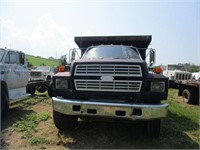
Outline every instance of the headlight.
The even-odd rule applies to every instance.
[[[172,80],[174,80],[176,78],[172,75],[170,75],[169,79]]]
[[[56,79],[55,83],[56,89],[68,89],[68,80],[66,79]]]
[[[165,82],[151,82],[151,92],[164,92],[165,90]]]

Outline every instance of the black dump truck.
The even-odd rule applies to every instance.
[[[70,64],[70,68],[61,69],[61,71],[54,75],[49,90],[49,94],[52,98],[53,112],[53,119],[56,127],[61,130],[71,129],[77,126],[78,122],[78,118],[82,119],[103,118],[109,118],[112,120],[117,120],[144,121],[148,123],[147,131],[150,136],[155,137],[159,137],[161,128],[161,119],[167,116],[168,104],[161,103],[161,100],[166,100],[168,93],[168,78],[159,73],[150,73],[146,60],[146,53],[152,37],[148,35],[149,36],[101,36],[79,37],[75,37],[75,41],[81,50],[81,59],[75,60]],[[151,49],[150,52],[150,62],[155,62],[155,51]]]

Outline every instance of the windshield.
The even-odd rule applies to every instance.
[[[4,49],[0,49],[0,63],[2,61],[5,51]]]
[[[45,70],[49,71],[50,69],[50,67],[48,66],[39,66],[34,69],[35,70]]]
[[[83,55],[82,59],[102,59],[106,58],[119,59],[132,59],[141,60],[140,54],[139,53],[136,48],[131,47],[119,46],[96,46],[98,47],[94,47],[86,51],[87,52]]]
[[[168,70],[178,70],[185,71],[185,70],[184,66],[173,65],[169,65],[168,68]]]

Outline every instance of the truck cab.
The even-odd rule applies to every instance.
[[[23,52],[15,50],[5,48],[1,48],[0,51],[0,68],[1,88],[1,114],[4,116],[8,110],[9,104],[9,100],[14,100],[23,98],[29,95],[29,94],[26,93],[26,87],[28,83],[29,77],[28,69],[26,65],[26,62],[25,55]]]
[[[178,83],[181,83],[187,81],[191,81],[192,79],[192,73],[186,71],[185,67],[182,65],[169,64],[164,66],[162,66],[163,71],[163,75],[169,78],[169,87],[176,87]]]
[[[81,50],[81,54],[82,56],[80,60],[74,60],[70,66],[70,71],[65,71],[54,74],[51,86],[51,90],[53,110],[53,117],[56,127],[61,130],[65,130],[73,128],[78,124],[78,118],[84,119],[85,118],[109,118],[130,120],[147,121],[148,123],[148,131],[149,135],[157,137],[159,136],[161,127],[161,119],[167,116],[168,104],[161,104],[161,100],[166,100],[168,93],[168,78],[160,74],[154,73],[150,73],[147,63],[145,60],[146,56],[146,51],[151,41],[151,36],[96,36],[92,37],[75,37],[75,41]],[[155,58],[155,56],[151,54],[151,58]]]

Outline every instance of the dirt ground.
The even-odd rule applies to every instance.
[[[135,123],[131,122],[125,123],[119,122],[121,121],[116,122],[94,121],[95,122],[80,121],[79,126],[75,130],[62,132],[57,129],[54,125],[52,118],[52,112],[51,99],[47,95],[47,93],[43,94],[36,94],[34,97],[20,101],[15,102],[11,104],[8,118],[1,123],[1,148],[4,149],[21,150],[24,149],[30,150],[35,149],[56,149],[60,150],[65,149],[146,149],[144,148],[152,149],[156,149],[197,148],[198,150],[199,144],[193,140],[183,131],[178,131],[178,125],[174,122],[172,117],[167,117],[163,121],[163,126],[160,138],[158,139],[153,139],[147,136],[145,123]],[[30,122],[27,120],[27,116],[31,116],[33,114],[44,117],[43,120],[37,121],[33,124],[33,128],[29,123],[29,128],[25,125]],[[174,114],[169,114],[171,116]]]

